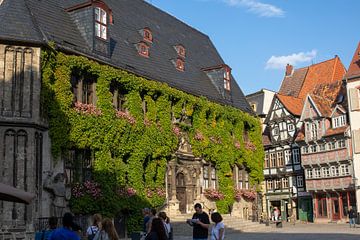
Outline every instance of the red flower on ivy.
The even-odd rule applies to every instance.
[[[116,114],[117,117],[120,118],[124,119],[130,123],[132,125],[134,125],[136,122],[135,118],[131,116],[129,112],[117,111]]]
[[[74,107],[76,112],[86,114],[92,115],[99,116],[102,114],[101,110],[96,108],[96,106],[92,104],[86,104],[79,102],[75,102],[75,106]]]
[[[204,192],[204,196],[210,200],[215,201],[224,199],[224,194],[219,191],[220,190],[214,189],[205,189]]]

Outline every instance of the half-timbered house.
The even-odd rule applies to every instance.
[[[301,162],[304,169],[305,175],[306,190],[312,194],[314,219],[317,222],[326,221],[346,221],[348,210],[350,206],[355,207],[355,198],[353,182],[353,166],[350,135],[347,111],[347,104],[345,87],[341,80],[330,84],[320,85],[312,93],[308,95],[305,101],[300,120],[302,124],[301,130],[297,136],[296,142],[301,148]],[[304,198],[299,207],[300,218],[305,219],[312,214],[311,206]]]
[[[306,192],[305,182],[303,169],[301,166],[301,158],[300,149],[295,139],[301,126],[300,118],[306,96],[318,85],[340,81],[343,77],[346,71],[339,58],[336,55],[334,58],[323,62],[306,67],[294,70],[292,66],[288,64],[286,67],[285,76],[283,80],[278,94],[275,95],[273,102],[265,122],[267,126],[263,135],[263,141],[265,152],[264,172],[266,184],[267,214],[270,216],[274,207],[281,209],[282,219],[286,220],[289,215],[296,211],[296,216],[300,217],[300,205],[305,207],[301,209],[306,209],[307,214],[302,214],[303,220],[312,221],[312,213],[308,217],[308,212],[312,212],[312,203],[310,194]]]

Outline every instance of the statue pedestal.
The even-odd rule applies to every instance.
[[[175,198],[176,199],[171,199],[168,203],[168,214],[169,216],[173,216],[181,214],[179,210],[179,205],[180,201],[179,201]]]

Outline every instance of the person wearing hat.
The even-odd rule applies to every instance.
[[[210,223],[209,217],[207,213],[202,210],[202,207],[200,203],[196,203],[194,206],[195,211],[196,211],[193,215],[192,219],[188,219],[187,222],[189,225],[193,227],[193,240],[207,240],[208,238],[208,230]]]
[[[73,215],[70,213],[65,213],[62,220],[63,227],[57,229],[53,231],[49,238],[49,240],[80,240],[80,237],[74,232],[72,228],[74,225],[73,219]]]

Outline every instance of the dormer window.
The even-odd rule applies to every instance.
[[[186,52],[185,48],[181,45],[177,45],[175,48],[176,48],[177,53],[179,57],[185,58],[186,54]]]
[[[99,7],[96,7],[95,10],[95,36],[105,40],[107,39],[107,15],[106,11]]]
[[[143,40],[148,42],[152,43],[153,39],[153,37],[150,29],[148,28],[144,28],[143,31]]]
[[[229,92],[230,90],[230,73],[231,69],[230,68],[226,66],[224,69],[224,89],[228,90]]]
[[[139,42],[137,48],[138,46],[138,51],[139,55],[146,57],[149,57],[149,47],[146,43],[142,42]]]
[[[346,116],[344,115],[339,115],[341,116],[333,117],[332,120],[332,124],[333,128],[336,128],[341,127],[346,125]]]
[[[178,58],[176,61],[176,66],[177,70],[182,71],[186,70],[185,69],[184,62],[182,59]]]

